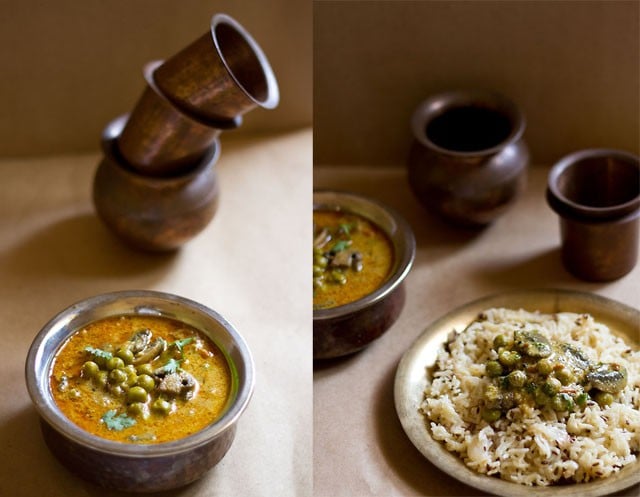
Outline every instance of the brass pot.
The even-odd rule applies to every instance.
[[[216,139],[201,159],[185,172],[177,175],[157,177],[140,174],[129,166],[119,153],[116,145],[126,121],[126,116],[122,116],[109,123],[103,134],[103,149],[105,154],[96,171],[93,186],[93,200],[98,215],[111,230],[129,244],[137,248],[150,251],[168,251],[175,250],[201,232],[213,218],[217,208],[219,193],[216,166],[220,153],[220,142]]]
[[[529,157],[528,149],[522,137],[525,127],[525,118],[515,104],[498,94],[478,90],[470,91],[453,91],[435,95],[422,102],[416,109],[411,120],[411,127],[414,138],[408,162],[408,180],[414,194],[425,207],[455,224],[476,227],[487,225],[503,214],[519,195],[524,188]]]

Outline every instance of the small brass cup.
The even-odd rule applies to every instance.
[[[166,97],[190,116],[199,118],[205,121],[214,120],[230,120],[259,106],[270,110],[279,104],[279,91],[276,79],[269,63],[261,48],[244,28],[232,18],[224,14],[217,14],[212,17],[210,31],[167,60],[155,70],[154,79],[157,86]]]
[[[189,116],[174,106],[160,91],[154,83],[153,74],[162,62],[155,61],[147,64],[144,69],[144,75],[147,85],[136,105],[130,114],[117,142],[119,152],[129,165],[140,173],[152,176],[167,176],[177,173],[199,161],[215,142],[222,130],[238,127],[242,121],[242,117],[221,121],[200,121]]]
[[[608,281],[620,278],[632,270],[636,263],[638,254],[638,220],[640,216],[640,165],[638,156],[626,152],[609,149],[591,149],[575,152],[561,159],[550,171],[546,196],[550,207],[559,215],[562,246],[562,260],[568,271],[579,278],[588,281]]]

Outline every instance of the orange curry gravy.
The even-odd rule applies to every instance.
[[[94,322],[74,333],[63,345],[55,357],[50,377],[50,387],[57,405],[71,421],[86,431],[103,438],[127,443],[157,443],[180,439],[198,431],[216,420],[226,408],[232,389],[232,375],[226,357],[209,338],[194,328],[169,318],[150,316],[116,316]]]
[[[325,210],[313,210],[314,230],[313,268],[314,288],[314,309],[332,308],[355,301],[379,288],[389,276],[393,265],[393,247],[386,233],[377,225],[361,216],[350,212]]]

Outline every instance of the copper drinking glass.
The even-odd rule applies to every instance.
[[[154,73],[155,82],[164,95],[176,105],[188,114],[206,121],[211,120],[231,120],[257,107],[272,109],[279,103],[279,90],[275,76],[265,55],[260,47],[243,26],[228,15],[217,14],[212,17],[209,31],[159,66]]]
[[[573,153],[563,158],[553,166],[548,177],[547,200],[550,206],[559,216],[562,247],[562,260],[568,271],[579,278],[589,281],[607,281],[619,278],[631,271],[636,264],[638,252],[638,220],[640,216],[640,165],[638,156],[623,151],[610,149],[588,149]]]

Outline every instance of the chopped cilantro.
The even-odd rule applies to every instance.
[[[136,421],[123,413],[117,416],[117,410],[109,410],[103,415],[101,419],[105,424],[109,430],[120,431],[124,429],[132,426],[136,424]]]
[[[177,348],[178,351],[182,352],[183,347],[193,341],[193,337],[190,337],[178,340],[177,340],[171,344]]]
[[[348,223],[342,223],[340,224],[339,225],[339,230],[341,230],[344,234],[349,235],[352,228],[352,225]]]
[[[337,242],[336,242],[331,249],[330,252],[334,254],[343,250],[344,250],[350,246],[351,242],[352,241],[345,240],[341,240]]]
[[[84,350],[88,352],[92,355],[96,357],[102,358],[107,360],[112,358],[113,357],[112,353],[107,351],[89,346],[87,346]]]
[[[170,358],[165,365],[160,368],[161,371],[165,373],[173,373],[177,372],[180,368],[180,364],[183,360],[177,360],[173,358]]]

